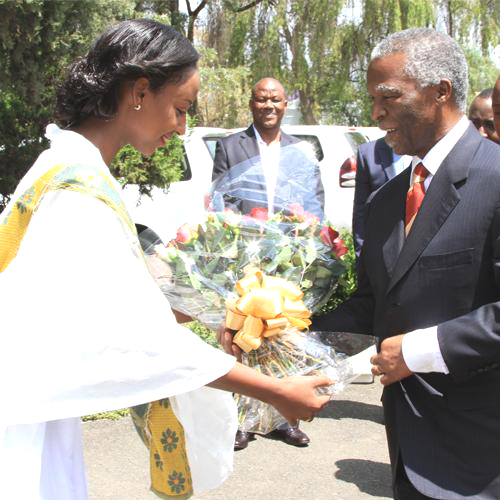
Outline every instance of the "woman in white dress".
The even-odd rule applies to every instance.
[[[272,403],[289,420],[308,419],[328,401],[328,396],[318,396],[314,388],[331,383],[326,377],[307,377],[282,380],[266,377],[235,362],[234,358],[202,342],[196,335],[178,324],[162,292],[146,269],[135,231],[118,193],[120,188],[107,169],[117,151],[128,143],[149,156],[174,133],[184,134],[187,110],[195,99],[199,88],[198,55],[190,43],[170,27],[148,20],[122,21],[101,36],[87,54],[70,68],[69,75],[58,93],[57,115],[59,124],[46,127],[51,148],[43,152],[21,182],[4,212],[0,216],[0,301],[3,345],[0,351],[0,377],[2,404],[0,415],[0,499],[78,500],[87,498],[84,473],[79,416],[136,405],[169,397],[174,411],[184,430],[194,492],[216,487],[231,471],[236,419],[230,394],[215,389],[238,392]]]

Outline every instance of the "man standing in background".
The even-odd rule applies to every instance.
[[[309,144],[283,132],[280,127],[287,107],[287,100],[284,88],[280,82],[272,78],[263,78],[254,86],[249,104],[253,119],[253,124],[245,130],[221,139],[217,142],[212,176],[212,180],[237,180],[246,184],[244,193],[252,199],[243,196],[238,205],[239,212],[249,213],[251,209],[267,207],[270,214],[287,209],[287,204],[296,202],[302,205],[304,209],[322,219],[324,215],[324,191],[318,162]],[[251,179],[245,179],[245,168],[251,172]]]
[[[402,156],[395,153],[385,141],[385,137],[379,139],[360,145],[358,149],[357,160],[356,180],[353,207],[353,220],[352,224],[353,238],[356,256],[358,259],[360,254],[364,238],[365,205],[370,195],[388,181],[401,172],[411,163],[411,157],[404,155]]]
[[[499,144],[500,143],[499,133],[495,130],[494,115],[493,116],[492,102],[493,88],[488,88],[481,91],[472,101],[469,108],[468,118],[480,132],[482,136],[487,138]]]
[[[493,117],[496,131],[498,136],[500,137],[500,75],[495,84],[492,95],[492,103]]]

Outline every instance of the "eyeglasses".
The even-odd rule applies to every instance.
[[[478,130],[482,127],[491,131],[495,131],[495,125],[493,120],[488,119],[484,120],[479,118],[475,118],[471,119],[471,121]]]

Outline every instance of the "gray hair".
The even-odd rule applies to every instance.
[[[468,71],[466,59],[463,51],[455,40],[449,36],[429,28],[413,28],[389,35],[376,46],[372,53],[372,59],[383,57],[396,53],[404,53],[407,57],[406,66],[402,69],[406,75],[416,80],[422,88],[437,84],[443,79],[449,80],[452,85],[452,97],[457,107],[463,112],[465,111],[468,85]]]

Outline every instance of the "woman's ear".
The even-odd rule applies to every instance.
[[[146,94],[150,88],[149,82],[147,78],[141,77],[133,82],[132,86],[131,99],[131,104],[135,109],[139,109],[142,105],[143,100]]]

